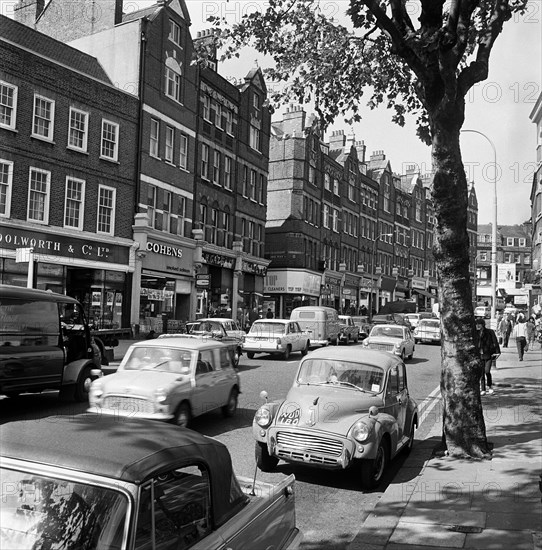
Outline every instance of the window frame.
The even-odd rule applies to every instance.
[[[85,189],[86,181],[82,179],[67,175],[65,182],[64,212],[63,221],[63,227],[67,228],[72,229],[82,230],[84,225],[85,199]],[[69,225],[66,223],[67,219],[68,207],[68,182],[75,182],[81,185],[81,198],[79,202],[78,222],[77,225]]]
[[[251,124],[249,131],[250,135],[249,136],[249,146],[254,150],[261,153],[261,133],[260,129],[255,126]]]
[[[86,153],[88,149],[88,139],[89,117],[89,113],[78,108],[71,106],[69,110],[68,133],[68,144],[67,148],[71,150],[82,152]],[[71,144],[72,134],[72,130],[80,132],[81,130],[73,128],[72,123],[72,114],[75,113],[84,115],[84,130],[82,131],[83,135],[83,145],[80,147],[72,143]]]
[[[40,94],[35,93],[34,96],[33,108],[32,117],[32,131],[31,136],[35,138],[43,140],[53,142],[54,132],[55,108],[55,101],[47,97]],[[37,115],[36,111],[37,107],[37,100],[41,100],[50,104],[50,115],[49,119],[42,117],[38,117],[42,120],[46,120],[49,123],[47,135],[39,134],[41,133],[36,132],[36,122]]]
[[[170,26],[168,39],[178,46],[182,46],[182,28],[177,22],[170,18],[169,20]],[[177,36],[175,36],[178,35],[178,39]]]
[[[16,129],[17,108],[18,96],[18,86],[5,81],[0,79],[0,109],[5,110],[11,109],[11,112],[9,116],[10,120],[9,124],[4,123],[0,117],[0,127],[5,129],[12,130]],[[2,102],[3,95],[2,92],[2,87],[10,88],[12,91],[11,101],[12,99],[12,105],[10,106]]]
[[[166,65],[165,69],[165,88],[164,92],[166,96],[178,103],[182,104],[182,73],[179,73]],[[170,93],[170,87],[172,88]]]
[[[5,218],[9,218],[11,215],[11,200],[12,196],[13,180],[14,162],[9,160],[0,158],[0,165],[4,165],[7,166],[7,176],[5,182],[0,179],[0,190],[4,187],[6,188],[5,195],[5,212],[0,211],[0,217]],[[3,169],[0,174],[4,174]],[[2,197],[2,193],[0,191],[0,197]]]
[[[27,220],[36,223],[47,225],[49,221],[50,191],[51,191],[51,171],[45,170],[31,166],[29,169],[28,192],[27,209]],[[32,191],[36,193],[41,193],[44,195],[43,210],[43,220],[36,219],[30,217],[30,208]],[[35,173],[46,174],[46,190],[43,192],[31,189],[32,179],[32,174]]]
[[[188,136],[182,133],[181,132],[179,140],[179,167],[182,169],[187,170],[188,164]]]
[[[118,162],[119,145],[120,133],[120,126],[119,124],[103,117],[101,127],[100,150],[100,158],[112,162]],[[113,142],[104,136],[105,125],[108,125],[115,129],[115,139]],[[113,150],[114,154],[110,156],[104,154],[104,142],[113,144]]]
[[[175,134],[175,130],[172,126],[166,125],[165,145],[164,156],[165,161],[169,163],[174,164],[174,156]]]
[[[154,158],[160,159],[159,152],[160,121],[152,117],[150,121],[149,146],[149,155]]]
[[[202,143],[201,153],[200,176],[203,179],[209,181],[209,166],[210,148],[206,143]]]
[[[115,227],[116,193],[117,189],[113,187],[101,184],[99,184],[98,189],[97,199],[98,201],[97,205],[96,228],[96,233],[106,235],[114,235]],[[112,192],[112,205],[110,210],[111,214],[109,224],[110,226],[109,231],[100,230],[100,219],[101,209],[106,207],[100,204],[101,196],[102,191],[106,190]]]
[[[224,155],[224,172],[223,183],[225,189],[232,190],[232,172],[233,162],[232,158],[227,155]]]

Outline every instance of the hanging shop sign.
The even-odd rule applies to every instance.
[[[196,277],[196,288],[201,289],[209,289],[211,286],[211,278],[210,274],[197,274]]]
[[[261,276],[265,276],[267,273],[267,266],[265,266],[251,262],[243,261],[242,264],[242,271],[245,272]]]
[[[222,267],[228,269],[233,269],[235,261],[235,259],[233,258],[214,253],[203,251],[202,256],[203,262],[208,264]]]

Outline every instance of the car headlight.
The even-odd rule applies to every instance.
[[[363,442],[367,440],[371,434],[372,430],[372,424],[369,424],[362,420],[355,423],[352,429],[352,435],[357,442]]]
[[[92,383],[90,387],[89,394],[89,400],[97,400],[101,398],[103,394],[103,383],[101,379],[97,379],[92,382]]]
[[[166,401],[167,397],[167,393],[166,392],[163,388],[160,388],[154,391],[154,399],[156,403],[162,404]]]
[[[399,343],[397,343],[394,345],[394,349],[399,351],[401,348],[401,344]]]
[[[263,428],[267,428],[271,424],[272,420],[272,416],[270,411],[268,407],[263,406],[258,409],[255,415],[255,421],[259,426]]]
[[[362,345],[366,347],[368,347],[370,343],[371,342],[367,339],[365,339],[364,341],[363,339]]]

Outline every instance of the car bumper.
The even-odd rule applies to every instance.
[[[440,334],[420,334],[415,336],[416,339],[422,342],[440,342]]]
[[[87,409],[87,412],[97,415],[113,416],[129,418],[136,418],[149,419],[163,421],[168,421],[173,419],[174,415],[169,413],[161,412],[147,412],[130,409],[129,407],[123,408],[108,408],[96,406],[92,406]]]
[[[284,352],[286,348],[286,344],[282,344],[278,345],[276,343],[262,342],[257,342],[255,343],[248,343],[242,345],[242,351],[245,352],[278,353]]]

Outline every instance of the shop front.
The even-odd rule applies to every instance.
[[[344,278],[344,282],[342,286],[342,291],[341,308],[339,313],[347,315],[356,315],[359,307],[358,297],[359,277],[347,274]]]
[[[4,284],[27,287],[29,281],[28,272],[32,270],[31,278],[32,287],[68,295],[76,298],[81,302],[91,325],[97,328],[120,328],[129,327],[130,295],[130,288],[134,266],[135,247],[133,241],[116,238],[114,242],[101,240],[95,234],[83,239],[65,233],[59,234],[52,227],[47,231],[38,231],[21,228],[14,228],[3,227],[0,233],[0,281]],[[26,258],[30,261],[17,262],[17,249],[32,249],[32,255]]]
[[[167,332],[172,333],[184,331],[184,323],[192,317],[192,302],[191,297],[194,290],[193,263],[193,248],[183,246],[169,240],[162,240],[155,236],[149,237],[138,252],[141,266],[140,277],[140,283],[137,288],[133,288],[134,300],[138,304],[137,325],[137,331],[144,334],[153,331],[157,333]]]
[[[274,316],[280,318],[289,318],[292,310],[297,307],[313,305],[326,305],[324,304],[319,304],[322,284],[322,274],[316,272],[293,269],[269,269],[265,277],[264,288],[266,303],[273,306]],[[336,286],[336,292],[337,300],[339,295],[339,286]]]

